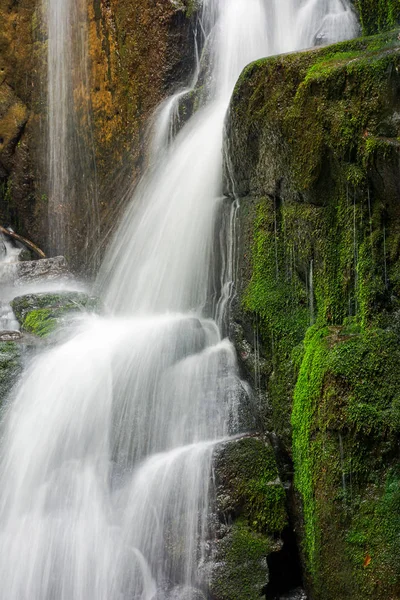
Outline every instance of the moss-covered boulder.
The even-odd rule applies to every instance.
[[[342,324],[345,317],[354,316],[363,328],[397,310],[400,296],[399,246],[400,152],[400,121],[396,118],[400,111],[400,43],[396,32],[307,52],[257,61],[243,72],[235,91],[227,122],[227,153],[230,163],[229,173],[235,173],[234,190],[241,197],[240,220],[238,297],[235,314],[251,346],[258,339],[263,360],[257,376],[268,389],[275,427],[290,449],[290,413],[297,366],[295,349],[302,340],[309,325],[313,323]],[[230,195],[232,187],[227,174],[226,191]]]
[[[13,300],[11,305],[15,315],[23,331],[41,337],[46,337],[75,315],[83,313],[90,313],[97,312],[100,308],[100,303],[98,299],[81,292],[56,292],[52,293],[46,293],[30,294],[18,297]]]
[[[275,430],[282,450],[294,458],[296,494],[289,505],[301,536],[304,563],[312,598],[331,600],[400,597],[397,557],[400,526],[397,518],[399,442],[397,389],[400,366],[398,331],[400,301],[400,52],[399,31],[286,56],[260,60],[245,69],[235,89],[227,121],[226,152],[228,164],[225,187],[227,195],[240,197],[237,296],[232,306],[233,334],[242,368],[255,383],[261,406],[257,419],[265,430]],[[289,455],[282,476],[291,478]]]
[[[21,345],[14,341],[4,342],[0,341],[0,406],[15,383],[22,369],[21,349]]]
[[[214,459],[216,490],[217,537],[213,554],[213,562],[210,587],[212,597],[216,600],[257,600],[268,584],[269,576],[267,557],[272,553],[280,550],[282,546],[280,536],[287,523],[287,516],[285,504],[285,492],[279,478],[275,457],[271,445],[262,439],[249,437],[225,443],[216,452]]]

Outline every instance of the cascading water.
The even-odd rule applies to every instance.
[[[169,119],[174,117],[174,99],[166,103],[159,116],[152,159],[104,263],[101,279],[107,304],[116,316],[109,318],[93,318],[82,323],[76,337],[36,358],[10,399],[3,424],[0,470],[0,595],[10,600],[131,600],[196,600],[208,597],[203,567],[207,557],[209,483],[213,448],[218,441],[238,431],[237,406],[246,389],[238,377],[234,350],[207,313],[214,226],[221,189],[222,138],[223,122],[233,87],[242,68],[250,61],[264,55],[312,45],[322,38],[331,41],[356,32],[356,23],[348,4],[337,0],[320,1],[204,0],[200,24],[208,37],[205,103],[172,140]],[[300,26],[308,14],[307,27]]]
[[[1,273],[8,269],[9,265],[13,266],[15,262],[19,261],[19,256],[21,252],[21,248],[18,248],[8,241],[4,235],[0,234],[0,286],[3,278]],[[4,289],[3,288],[0,298],[0,332],[14,330],[18,329],[18,324],[13,313]]]
[[[53,255],[62,254],[70,258],[75,258],[74,254],[79,239],[80,260],[85,263],[89,261],[88,246],[89,235],[97,243],[99,232],[99,220],[97,200],[97,189],[89,101],[89,85],[87,44],[87,8],[85,0],[43,0],[43,12],[46,25],[48,41],[47,52],[47,140],[46,153],[48,176],[49,247]]]

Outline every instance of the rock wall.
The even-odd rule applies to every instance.
[[[317,50],[258,61],[244,70],[235,90],[227,121],[226,148],[226,193],[233,198],[233,189],[240,199],[237,296],[232,306],[233,332],[243,370],[260,392],[259,429],[275,433],[281,459],[281,478],[291,481],[294,468],[294,494],[289,494],[292,516],[297,526],[310,598],[321,600],[400,598],[399,542],[400,538],[399,402],[400,214],[400,45],[397,31],[393,32]]]
[[[97,186],[101,226],[100,237],[105,243],[126,199],[126,192],[135,184],[143,164],[149,118],[158,104],[175,89],[188,81],[193,66],[195,9],[192,0],[186,2],[165,2],[118,0],[87,0],[89,53],[90,101],[92,130],[84,134],[95,149]],[[0,222],[11,226],[46,250],[48,237],[46,172],[44,160],[46,144],[46,39],[42,21],[40,0],[0,0]],[[76,269],[84,267],[101,249],[92,247],[83,260],[82,248],[96,236],[84,229],[78,213],[70,217],[76,232],[76,243],[70,257]]]
[[[39,200],[36,196],[36,188],[40,190],[40,176],[40,164],[36,169],[34,156],[38,154],[37,150],[41,135],[33,136],[37,123],[38,104],[40,100],[40,80],[38,72],[42,47],[39,33],[37,4],[36,0],[25,0],[19,3],[8,0],[1,0],[0,5],[0,220],[2,224],[11,224],[15,228],[42,242],[39,233],[41,228],[35,225],[36,206]]]
[[[91,92],[94,120],[94,131],[99,183],[100,208],[103,233],[107,233],[119,214],[125,198],[124,194],[137,180],[143,165],[149,120],[156,106],[174,90],[189,83],[194,66],[194,40],[195,12],[192,2],[155,2],[151,0],[136,2],[113,0],[93,0],[89,2],[91,71],[93,86]]]

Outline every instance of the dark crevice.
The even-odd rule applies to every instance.
[[[295,535],[291,528],[287,527],[282,534],[283,545],[281,550],[270,554],[267,558],[270,579],[268,585],[263,589],[262,596],[267,600],[279,600],[284,596],[289,598],[292,591],[295,592],[301,589],[302,583],[302,574],[300,558]]]

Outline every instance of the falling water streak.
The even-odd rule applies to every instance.
[[[223,153],[227,180],[226,183],[229,193],[230,204],[229,217],[229,226],[227,227],[225,223],[221,229],[219,238],[220,242],[219,246],[219,250],[222,261],[222,266],[220,274],[220,289],[221,291],[215,312],[215,318],[220,330],[224,332],[229,330],[231,322],[231,308],[236,296],[236,284],[239,280],[239,263],[238,246],[241,236],[239,215],[240,213],[240,198],[236,188],[235,179],[230,155],[226,143],[223,148]],[[226,206],[225,204],[223,214],[226,215]]]
[[[228,332],[230,325],[230,308],[235,296],[236,267],[237,263],[236,259],[237,255],[236,248],[237,234],[239,225],[237,217],[239,209],[239,202],[235,200],[230,205],[228,215],[224,204],[222,207],[223,212],[222,223],[218,237],[219,241],[219,252],[221,263],[219,285],[216,291],[217,295],[217,303],[213,315],[221,331]]]
[[[93,245],[99,240],[99,218],[96,165],[89,101],[90,93],[88,65],[87,14],[87,6],[84,0],[43,0],[43,14],[48,36],[47,57],[47,149],[49,240],[50,251],[53,255],[62,254],[73,257],[78,229],[87,237],[83,245],[84,257],[80,256],[80,262],[89,263],[89,238]]]
[[[371,208],[370,189],[368,185],[367,195],[368,201],[368,210],[369,218],[370,234],[371,254],[373,262],[374,262],[374,254],[373,233],[373,225]]]
[[[387,258],[386,237],[386,226],[384,223],[383,228],[383,243],[384,263],[384,276],[385,288],[388,289],[388,279],[387,262]]]
[[[171,140],[171,122],[176,108],[175,99],[164,106],[158,119],[166,125],[157,142],[159,161],[149,160],[149,170],[137,188],[104,265],[100,280],[109,306],[120,317],[87,319],[72,339],[36,358],[9,402],[2,426],[0,461],[0,595],[8,600],[106,600],[196,598],[207,585],[199,565],[207,561],[208,518],[213,446],[238,430],[238,406],[246,389],[239,377],[235,352],[230,342],[222,338],[216,321],[205,317],[213,255],[213,237],[221,193],[223,124],[231,93],[242,68],[249,62],[264,55],[310,46],[320,40],[322,26],[325,42],[343,38],[351,12],[347,5],[338,13],[338,0],[297,2],[276,0],[204,0],[200,28],[208,36],[209,68],[205,78],[207,102]],[[229,278],[236,267],[225,265],[224,271]],[[254,340],[259,361],[258,328]],[[357,32],[354,17],[352,34]]]
[[[312,260],[310,261],[309,284],[309,299],[310,321],[310,325],[313,325],[315,322],[315,312],[314,289],[314,261]]]
[[[229,153],[224,145],[223,151],[226,167],[227,187],[229,188],[230,202],[228,224],[226,224],[226,214],[227,212],[226,203],[222,204],[223,216],[223,221],[219,236],[219,252],[221,259],[220,280],[218,294],[219,298],[214,313],[216,321],[221,331],[225,332],[229,332],[231,317],[231,306],[235,298],[235,284],[238,280],[239,259],[238,252],[238,245],[240,237],[240,221],[238,217],[240,210],[240,202],[239,195],[236,190],[235,182]]]
[[[255,360],[255,375],[254,379],[255,383],[255,390],[261,401],[261,379],[260,358],[260,354],[259,331],[259,318],[256,314],[255,321],[254,338]]]
[[[353,249],[354,271],[354,305],[355,309],[354,311],[355,317],[358,313],[358,254],[357,231],[357,215],[356,198],[354,193],[353,202]]]
[[[342,486],[344,497],[345,499],[346,497],[346,492],[347,494],[346,485],[345,467],[344,464],[344,454],[343,441],[341,433],[339,432],[338,436],[339,442],[340,460],[341,466],[342,482]]]
[[[0,298],[0,331],[12,331],[19,330],[19,325],[14,315],[10,305],[10,302],[4,289],[4,273],[13,267],[13,263],[18,262],[21,249],[13,245],[4,235],[0,233],[0,288],[3,288]]]

